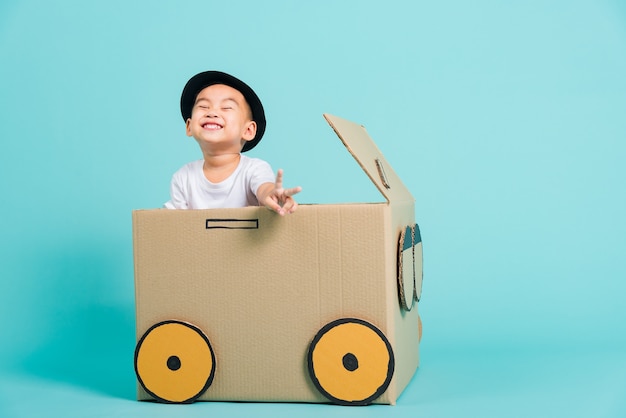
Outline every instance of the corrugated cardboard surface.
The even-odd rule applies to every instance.
[[[193,323],[207,333],[216,354],[216,374],[212,385],[201,399],[326,402],[310,383],[305,361],[306,351],[312,338],[323,325],[337,318],[356,317],[371,322],[381,329],[394,345],[393,316],[398,309],[396,288],[389,285],[386,257],[395,257],[386,247],[384,220],[389,207],[385,204],[363,204],[359,205],[304,205],[292,216],[282,218],[263,208],[191,211],[150,210],[134,212],[137,310],[137,328],[138,338],[151,326],[163,320],[176,319]],[[206,229],[206,219],[258,219],[259,229]],[[397,360],[398,376],[405,370],[400,351]]]
[[[154,324],[167,320],[182,320],[201,328],[208,337],[215,353],[216,369],[213,383],[198,400],[327,402],[311,382],[305,355],[313,337],[326,324],[339,318],[357,318],[370,322],[382,331],[391,344],[395,357],[395,373],[388,388],[374,403],[394,403],[413,375],[419,363],[417,302],[409,312],[400,308],[397,276],[398,242],[401,231],[414,223],[414,205],[413,198],[362,127],[346,120],[325,115],[348,149],[387,199],[385,203],[323,205],[303,205],[292,215],[281,217],[264,208],[219,209],[179,211],[160,209],[133,212],[137,330],[138,339]],[[140,386],[138,399],[151,399]]]
[[[329,114],[324,114],[325,118],[348,150],[381,193],[388,201],[393,203],[406,202],[414,202],[412,195],[387,161],[375,143],[369,136],[364,126],[355,123]]]

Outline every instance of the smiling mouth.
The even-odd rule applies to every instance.
[[[222,129],[222,125],[215,123],[207,123],[202,125],[202,128],[206,130],[217,130]]]

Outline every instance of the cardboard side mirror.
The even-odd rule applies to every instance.
[[[418,225],[416,223],[413,227],[413,249],[414,271],[415,282],[414,289],[414,300],[418,303],[421,299],[422,290],[423,282],[423,254],[421,233]]]
[[[413,306],[415,293],[415,273],[413,232],[414,230],[412,226],[408,226],[401,231],[398,244],[397,281],[398,291],[400,304],[403,309],[410,311]]]

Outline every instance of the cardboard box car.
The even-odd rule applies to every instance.
[[[421,290],[422,268],[421,237],[414,216],[414,200],[362,126],[331,115],[323,115],[385,198],[385,202],[350,204],[301,204],[295,213],[284,218],[263,207],[196,210],[141,209],[133,212],[137,341],[134,364],[138,380],[138,399],[177,403],[207,401],[332,402],[351,405],[374,403],[394,404],[418,368],[421,327],[417,304]]]

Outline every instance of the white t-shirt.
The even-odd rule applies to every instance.
[[[256,195],[259,186],[267,182],[274,183],[275,177],[271,167],[268,163],[262,160],[241,155],[239,165],[231,175],[223,181],[218,183],[212,183],[204,176],[203,169],[204,160],[193,161],[187,164],[177,171],[172,177],[170,191],[171,199],[163,205],[169,209],[190,209],[229,208],[255,206],[259,205]]]

